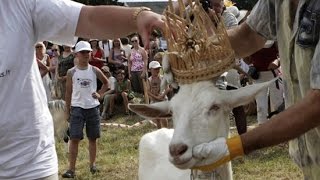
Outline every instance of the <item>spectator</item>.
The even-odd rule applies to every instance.
[[[104,120],[109,119],[113,116],[112,115],[109,110],[110,106],[110,100],[111,96],[115,93],[115,86],[116,80],[112,75],[108,66],[103,66],[101,70],[107,78],[108,80],[108,91],[105,92],[101,97],[101,98],[103,102],[102,118],[100,119]]]
[[[100,42],[96,39],[90,39],[90,42],[89,40],[92,50],[93,50],[91,55],[92,55],[89,64],[90,62],[90,65],[94,66],[100,69],[102,68],[105,62],[105,58],[104,51],[100,48],[99,43]]]
[[[50,76],[53,81],[55,81],[56,74],[55,76],[56,69],[58,62],[58,58],[60,55],[60,49],[58,45],[55,44],[51,46],[52,58],[50,60],[50,66],[49,68],[50,72]]]
[[[249,69],[249,75],[251,72],[253,78],[255,79],[254,83],[259,83],[266,82],[276,77],[280,76],[280,72],[279,69],[280,65],[280,61],[278,58],[278,50],[275,41],[268,41],[263,49],[260,50],[252,55],[251,56],[251,63],[254,65]],[[278,108],[282,105],[283,101],[283,85],[281,80],[277,80],[276,82],[272,84],[266,89],[260,93],[256,96],[257,110],[257,120],[259,124],[265,123],[268,119],[269,106],[268,103],[268,97],[270,97],[270,100],[272,111],[278,110]]]
[[[59,57],[58,58],[58,63],[56,71],[57,89],[58,93],[58,99],[63,99],[64,101],[65,97],[67,71],[73,67],[74,67],[74,65],[75,57],[70,46],[64,45],[63,46],[63,50]]]
[[[125,78],[125,72],[124,70],[120,70],[116,75],[116,80],[117,80],[115,84],[115,93],[112,97],[111,95],[110,104],[110,108],[109,115],[113,115],[114,111],[114,106],[117,101],[118,104],[123,103],[124,108],[126,116],[127,115],[129,115],[129,111],[128,106],[129,100],[133,99],[134,97],[133,93],[131,90],[131,84],[130,80]]]
[[[138,36],[133,36],[131,39],[131,43],[133,44],[133,48],[130,55],[129,59],[128,64],[129,77],[132,82],[132,87],[133,91],[139,93],[143,94],[143,84],[142,79],[146,78],[148,59],[146,50],[139,45],[139,40]]]
[[[78,146],[81,139],[83,139],[83,128],[86,124],[86,133],[89,140],[89,146],[90,172],[93,174],[98,171],[95,163],[97,147],[96,141],[100,136],[100,129],[99,102],[98,100],[108,87],[108,81],[99,68],[89,65],[89,61],[92,50],[89,43],[85,41],[81,41],[76,44],[75,50],[78,61],[76,66],[68,70],[67,74],[66,91],[66,109],[67,117],[70,113],[69,133],[70,131],[69,164],[69,169],[61,176],[64,178],[75,178],[75,167],[78,150]],[[102,89],[97,93],[97,85],[96,81],[98,77],[103,83]]]
[[[154,60],[154,55],[159,51],[160,47],[159,33],[155,30],[153,31],[152,32],[150,38],[150,43],[148,53],[149,61],[147,62],[150,62]]]
[[[127,37],[123,37],[125,38],[121,38],[122,47],[125,52],[126,58],[129,59],[129,56],[131,52],[132,46],[129,41],[129,38]]]
[[[36,60],[37,60],[41,76],[42,76],[42,81],[46,92],[46,96],[48,101],[51,100],[51,90],[50,86],[51,82],[49,74],[50,59],[49,55],[46,54],[46,50],[45,46],[42,42],[38,42],[35,46],[36,52]]]
[[[58,61],[58,59],[60,55],[60,49],[58,45],[55,44],[51,46],[52,57],[50,59],[50,66],[49,68],[51,80],[51,95],[52,99],[59,99],[60,96],[61,98],[61,93],[57,87],[58,87],[57,80],[56,72]]]
[[[151,75],[148,79],[148,88],[147,86],[148,94],[150,99],[150,103],[160,102],[163,101],[168,100],[167,95],[171,90],[172,89],[168,86],[163,90],[161,90],[161,82],[163,81],[163,77],[162,76],[161,77],[159,71],[160,73],[161,66],[159,62],[157,61],[151,61],[149,64],[149,68],[151,72]],[[155,119],[156,124],[158,129],[163,128],[168,128],[168,120],[166,119]]]
[[[124,70],[127,69],[127,66],[124,65],[127,65],[127,60],[124,49],[123,50],[122,45],[120,39],[114,39],[113,41],[112,48],[109,55],[109,63],[112,72],[115,72],[120,69]]]
[[[99,46],[103,48],[101,49],[103,49],[106,60],[106,63],[110,62],[108,60],[108,59],[110,52],[110,51],[112,47],[112,41],[107,39],[108,40],[103,40],[99,42]]]
[[[105,61],[106,63],[105,59],[104,61],[105,57],[103,49],[101,49],[99,45],[99,41],[96,39],[90,39],[89,42],[93,51],[92,50],[91,58],[89,62],[89,64],[96,67],[100,69],[104,66]],[[102,86],[102,82],[98,79],[97,80],[97,87],[99,90]]]

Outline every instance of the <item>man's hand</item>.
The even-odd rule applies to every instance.
[[[200,166],[192,168],[194,169],[198,169],[204,171],[211,171],[223,164],[224,164],[235,158],[235,157],[244,155],[242,144],[240,136],[236,136],[234,137],[226,140],[225,138],[218,138],[208,143],[205,143],[198,145],[193,148],[193,156],[198,159],[202,160]]]
[[[65,111],[65,117],[67,122],[71,121],[70,120],[70,111],[71,110],[67,109]]]
[[[277,59],[275,60],[268,65],[268,70],[273,70],[278,69],[280,65],[280,61]]]
[[[149,45],[149,43],[150,35],[153,29],[159,29],[163,31],[164,26],[164,22],[163,20],[164,16],[155,13],[151,11],[144,11],[140,13],[137,18],[137,26],[139,34],[141,35],[145,50],[146,49],[148,49]]]

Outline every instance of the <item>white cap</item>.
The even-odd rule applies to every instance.
[[[162,67],[158,61],[151,61],[149,64],[149,69],[154,69]]]
[[[106,72],[110,72],[110,68],[108,66],[104,66],[100,69]]]
[[[231,7],[227,7],[226,10],[231,13],[237,18],[238,22],[240,22],[246,15],[248,11],[246,10],[240,10],[235,6],[229,6]]]
[[[86,41],[80,41],[76,44],[75,49],[75,51],[76,53],[82,51],[92,51],[91,45]]]

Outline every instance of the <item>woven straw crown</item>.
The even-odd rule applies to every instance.
[[[192,83],[194,82],[211,79],[220,75],[224,72],[233,67],[235,62],[234,59],[235,57],[234,52],[229,41],[225,27],[223,23],[223,19],[214,15],[211,19],[202,7],[201,3],[197,0],[193,3],[189,0],[189,6],[185,7],[184,3],[180,0],[178,0],[179,6],[179,14],[175,14],[172,2],[173,1],[169,0],[169,5],[165,12],[166,19],[165,22],[165,36],[168,45],[169,63],[175,80],[180,84]]]

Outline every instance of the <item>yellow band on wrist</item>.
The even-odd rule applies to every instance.
[[[241,138],[240,136],[235,136],[233,137],[228,139],[226,143],[227,143],[230,155],[230,159],[234,159],[236,157],[245,155],[244,154],[243,147],[242,143]]]
[[[193,167],[192,169],[196,170],[200,170],[205,172],[209,172],[212,171],[218,167],[230,161],[230,159],[231,161],[230,156],[226,156],[222,158],[216,162],[212,164],[206,165],[205,166]]]

